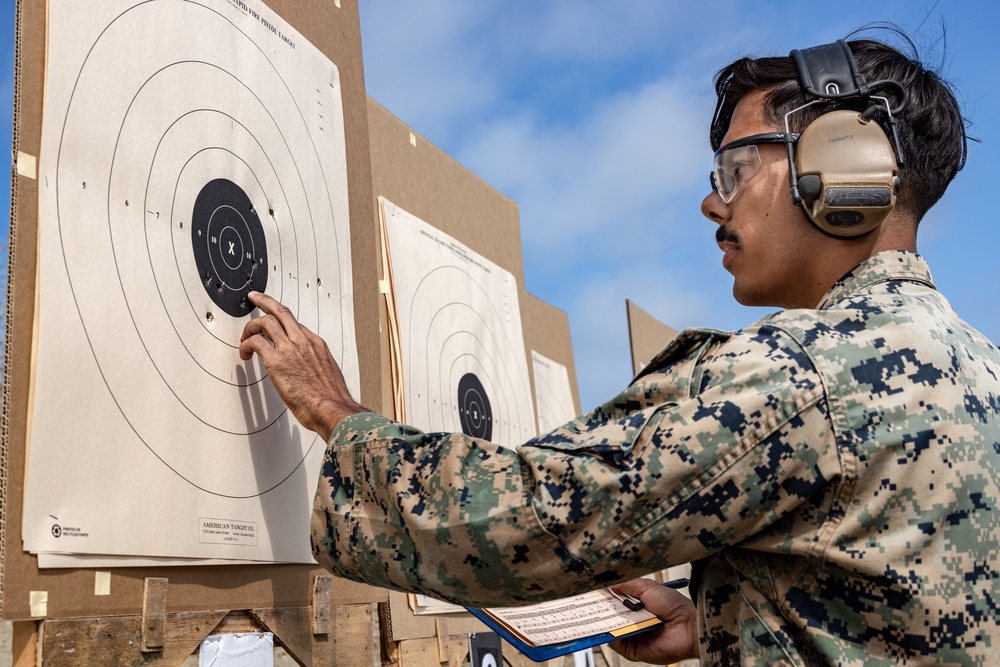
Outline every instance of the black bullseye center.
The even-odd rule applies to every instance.
[[[493,421],[491,404],[484,388],[478,377],[471,373],[467,373],[459,380],[458,391],[458,405],[460,421],[463,433],[470,436],[491,441]]]
[[[267,250],[262,224],[248,196],[239,186],[227,179],[219,178],[206,183],[197,196],[192,215],[192,246],[200,281],[212,301],[227,314],[237,318],[247,315],[253,308],[246,298],[250,291],[265,291],[267,280]]]

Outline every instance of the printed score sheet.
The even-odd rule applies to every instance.
[[[591,592],[534,605],[518,607],[491,607],[480,610],[530,646],[541,646],[578,640],[597,635],[606,634],[622,636],[663,623],[660,619],[645,609],[630,611],[605,588]]]

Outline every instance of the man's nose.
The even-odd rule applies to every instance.
[[[731,212],[730,208],[722,199],[718,192],[713,190],[704,198],[701,207],[701,211],[704,216],[710,220],[718,224],[722,224],[731,219]]]

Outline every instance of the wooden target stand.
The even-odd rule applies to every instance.
[[[168,578],[145,578],[142,613],[137,615],[72,618],[13,622],[13,667],[77,665],[179,665],[196,652],[203,639],[208,635],[273,632],[276,644],[282,646],[295,661],[307,665],[379,665],[377,640],[373,633],[378,604],[330,604],[330,590],[334,577],[317,574],[313,580],[313,600],[309,606],[167,613]]]

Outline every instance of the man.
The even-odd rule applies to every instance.
[[[668,622],[660,629],[614,644],[629,659],[671,661],[700,654],[703,664],[896,664],[924,662],[987,664],[1000,628],[1000,351],[956,316],[934,287],[926,263],[916,252],[916,226],[963,164],[965,152],[964,122],[952,93],[936,76],[883,43],[860,41],[806,49],[794,58],[741,59],[719,72],[719,102],[710,137],[717,152],[713,187],[701,210],[714,223],[738,302],[786,309],[735,333],[688,329],[659,354],[622,394],[515,452],[459,434],[427,434],[372,414],[352,400],[326,345],[269,296],[251,295],[265,315],[247,324],[241,348],[243,359],[259,353],[276,387],[300,421],[330,442],[312,521],[314,552],[320,563],[342,576],[473,605],[528,603],[618,583]],[[846,108],[850,130],[819,141],[836,151],[880,124],[875,174],[840,179],[827,173],[853,154],[813,173],[808,166],[817,128]],[[692,592],[697,605],[648,579],[626,580],[682,562],[694,562]],[[853,81],[822,82],[834,61]]]

